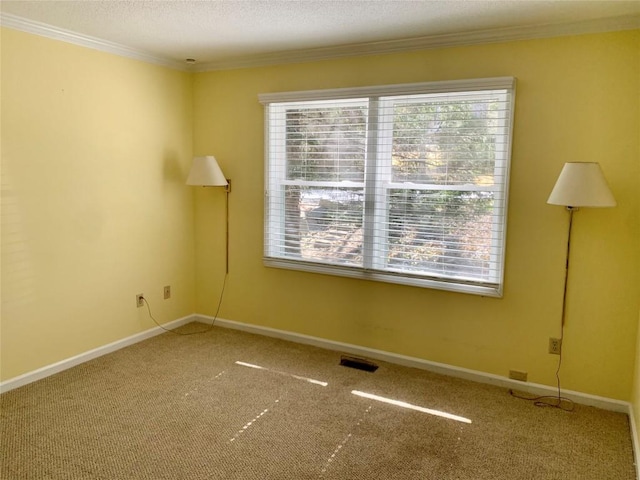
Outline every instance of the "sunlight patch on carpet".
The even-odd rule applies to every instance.
[[[457,421],[459,422],[471,424],[471,420],[467,418],[436,410],[414,405],[409,403],[380,396],[356,390],[352,390],[351,393],[357,396],[389,404],[398,406],[416,411],[433,415]]]
[[[246,431],[256,422],[267,413],[269,412],[269,408],[266,408],[251,420],[245,424],[242,428],[238,430],[234,436],[229,440],[229,444],[233,442],[237,439]],[[279,399],[275,399],[274,405],[279,403]]]
[[[327,460],[325,464],[320,473],[324,475],[327,471],[332,462],[334,461],[341,450],[347,443],[351,438],[353,434],[350,431],[340,444],[337,445],[337,446]],[[369,406],[365,411],[362,417],[356,422],[355,428],[359,427],[363,421],[365,417],[371,410],[373,406]]]
[[[274,373],[281,375],[285,375],[298,380],[302,380],[307,382],[325,387],[328,385],[328,382],[318,380],[289,373],[270,369],[257,365],[239,361],[236,361],[235,364],[255,369],[268,371]]]

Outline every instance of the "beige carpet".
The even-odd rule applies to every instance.
[[[504,389],[382,363],[373,374],[341,366],[338,353],[217,327],[205,335],[179,336],[167,333],[0,396],[1,418],[0,435],[2,479],[335,479],[436,479],[531,479],[630,480],[635,478],[628,416],[579,405],[570,413],[556,409],[535,407],[531,403],[511,397]],[[185,325],[182,332],[202,328],[200,324]],[[388,400],[404,401],[404,406],[390,404]]]

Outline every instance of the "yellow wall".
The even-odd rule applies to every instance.
[[[152,304],[154,315],[161,323],[191,314],[194,306],[194,236],[193,191],[184,185],[192,154],[192,75],[8,29],[1,30],[2,264],[1,379],[5,380],[153,327],[145,309],[135,307],[135,295],[143,292]],[[172,285],[173,297],[165,301],[162,296],[163,285]]]
[[[546,199],[565,161],[599,161],[619,203],[615,209],[584,209],[575,214],[572,263],[562,376],[563,388],[625,400],[631,398],[640,294],[640,162],[638,131],[640,127],[639,76],[640,31],[632,31],[323,61],[301,64],[196,74],[194,85],[194,153],[215,153],[226,175],[234,181],[231,195],[230,274],[220,317],[389,351],[501,375],[512,369],[527,370],[530,381],[554,386],[557,357],[546,353],[548,337],[559,335],[568,214],[561,207],[546,205]],[[509,210],[505,294],[499,299],[267,268],[262,265],[263,205],[263,110],[257,99],[258,93],[484,77],[514,76],[518,79]],[[197,312],[214,315],[223,274],[222,261],[221,194],[207,190],[196,195]]]
[[[135,293],[145,293],[159,321],[173,320],[194,312],[214,314],[224,275],[223,192],[219,189],[188,189],[183,185],[193,154],[215,154],[234,186],[230,198],[230,274],[220,317],[366,346],[502,375],[510,369],[528,370],[530,381],[553,385],[557,357],[546,354],[547,338],[559,334],[567,214],[562,208],[546,205],[546,199],[564,161],[599,161],[620,204],[614,209],[584,209],[575,215],[572,273],[562,375],[564,388],[640,403],[640,394],[632,394],[640,296],[640,83],[640,31],[528,41],[217,72],[187,74],[3,28],[1,37],[2,261],[1,378],[5,380],[153,327],[145,311],[134,306]],[[266,268],[262,266],[263,200],[263,111],[256,95],[269,92],[495,76],[518,78],[508,233],[505,297],[498,299]],[[162,286],[172,284],[173,299],[162,301]]]

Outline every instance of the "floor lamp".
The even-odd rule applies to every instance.
[[[565,164],[547,201],[548,204],[565,206],[569,213],[569,219],[562,306],[560,356],[558,368],[556,375],[558,383],[558,402],[555,406],[559,407],[561,402],[559,372],[562,359],[562,341],[566,319],[567,287],[568,282],[573,216],[574,212],[583,207],[616,207],[616,202],[598,163],[580,162],[571,162]]]
[[[203,333],[211,330],[213,327],[220,311],[229,271],[229,194],[231,190],[231,181],[225,177],[213,155],[194,157],[192,165],[186,184],[191,186],[214,187],[224,187],[225,197],[225,275],[216,311],[209,327],[205,330],[200,330],[192,333]]]
[[[214,156],[195,157],[187,181],[187,185],[208,187],[211,186],[224,186],[226,195],[226,241],[225,245],[226,257],[226,272],[215,316],[207,329],[187,332],[182,332],[175,329],[167,329],[155,319],[151,312],[151,308],[147,300],[143,298],[151,318],[161,329],[178,335],[191,335],[205,333],[212,329],[219,313],[221,305],[229,269],[229,221],[228,197],[230,190],[230,180],[226,179],[219,166]]]
[[[230,180],[226,179],[214,156],[210,156],[195,157],[193,161],[192,167],[186,183],[187,185],[208,187],[221,186],[225,188],[225,257],[226,273],[229,273],[229,195],[231,188]]]

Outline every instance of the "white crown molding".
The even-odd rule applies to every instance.
[[[171,68],[176,70],[201,72],[307,62],[346,57],[395,53],[449,47],[503,42],[614,31],[640,29],[640,15],[617,17],[569,23],[502,28],[450,34],[443,34],[387,41],[373,42],[241,56],[193,65],[186,65],[181,61],[160,57],[150,53],[122,45],[9,14],[0,12],[0,26],[38,35],[109,53]]]
[[[396,40],[287,51],[239,57],[199,64],[194,67],[194,71],[200,72],[266,66],[280,64],[300,63],[344,57],[396,53],[458,46],[473,45],[565,36],[616,31],[640,29],[640,15],[634,15],[570,23],[501,28],[497,29],[427,36]]]
[[[0,26],[57,40],[137,60],[170,68],[184,71],[191,70],[184,63],[170,59],[162,58],[149,53],[112,42],[74,32],[57,27],[5,13],[0,13]]]

